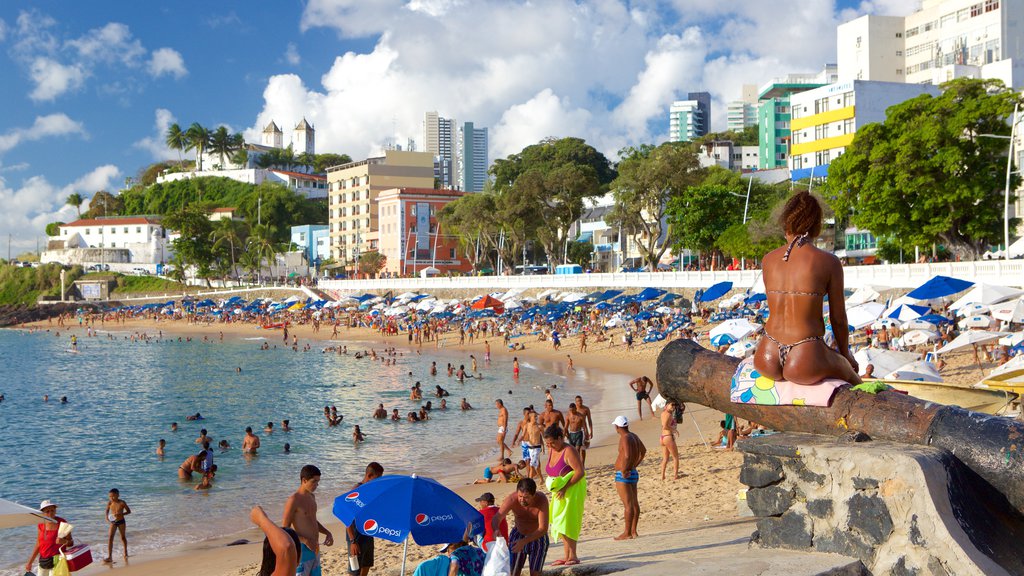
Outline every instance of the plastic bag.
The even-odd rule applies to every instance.
[[[506,539],[499,536],[491,545],[487,552],[485,560],[484,568],[482,572],[483,576],[511,576],[511,557],[509,548]]]
[[[54,560],[54,567],[51,572],[51,576],[70,576],[71,573],[66,559],[62,556],[57,556]]]

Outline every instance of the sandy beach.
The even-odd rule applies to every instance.
[[[612,482],[616,440],[610,421],[620,413],[634,421],[632,427],[648,448],[647,460],[640,466],[640,502],[643,513],[638,530],[643,535],[731,520],[737,517],[738,472],[742,458],[738,453],[706,448],[704,443],[716,440],[722,413],[697,405],[690,405],[679,429],[680,472],[686,476],[677,480],[660,480],[661,449],[659,445],[660,425],[644,405],[644,420],[636,422],[636,403],[625,381],[598,391],[601,400],[591,403],[597,435],[587,459],[588,495],[579,552],[584,564],[593,541],[617,534],[622,531],[622,507]],[[188,562],[190,573],[215,576],[234,575],[254,576],[258,570],[261,536],[254,528],[223,539],[206,541],[131,558],[128,567],[119,562],[115,568],[118,573],[158,575],[180,573],[182,564]],[[537,358],[564,364],[569,353],[577,367],[610,373],[654,376],[656,359],[666,342],[639,345],[631,352],[621,345],[591,342],[587,353],[581,353],[576,338],[564,338],[561,350],[553,350],[551,343],[523,336],[524,349],[514,353],[521,358]],[[184,335],[233,338],[267,335],[266,331],[249,324],[190,324],[183,321],[130,320],[105,329]],[[320,520],[332,530],[338,543],[327,549],[322,561],[327,574],[342,573],[347,563],[342,526],[331,516],[330,507],[336,494],[319,494]],[[971,351],[948,354],[943,375],[949,382],[970,384],[982,377]],[[438,478],[469,501],[488,490],[500,498],[513,488],[509,484],[472,485],[472,472]],[[371,329],[340,329],[339,338],[349,342],[362,342],[365,348],[391,346],[405,348],[408,342],[404,334],[386,338]],[[403,547],[377,539],[375,573],[398,573]],[[457,334],[442,335],[442,347],[449,352],[482,355],[483,342],[459,346]],[[288,329],[302,341],[321,341],[329,338],[330,328],[315,334],[309,325],[297,325]],[[409,545],[410,570],[420,560],[434,556],[435,548]],[[283,502],[261,502],[273,519],[279,517]],[[97,564],[80,573],[96,575],[111,568]],[[245,538],[253,543],[227,547],[228,542]],[[433,342],[423,344],[422,353],[428,356],[434,348]],[[553,545],[548,561],[559,557],[560,547]],[[636,551],[644,552],[644,537],[636,541]],[[519,407],[510,406],[511,418],[515,423]],[[492,345],[494,356],[510,353]],[[97,543],[93,553],[97,556],[106,545]],[[47,328],[47,322],[39,322],[34,328]],[[994,364],[982,363],[986,373]],[[698,326],[703,333],[711,326]]]

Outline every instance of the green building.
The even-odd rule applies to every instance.
[[[792,94],[820,87],[837,81],[837,69],[835,64],[827,64],[821,72],[814,74],[792,74],[774,79],[760,88],[758,99],[759,148],[759,169],[774,169],[787,167],[791,136],[790,125],[791,114],[790,98]]]

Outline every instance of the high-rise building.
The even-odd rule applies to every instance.
[[[792,74],[774,79],[762,86],[759,92],[758,117],[759,131],[759,163],[761,169],[772,169],[786,167],[789,153],[790,139],[790,96],[794,94],[836,82],[836,65],[828,63],[819,74]]]
[[[475,128],[473,122],[467,122],[460,128],[459,135],[458,180],[458,189],[469,192],[482,192],[487,179],[488,159],[488,128]]]
[[[458,186],[456,173],[457,167],[458,143],[458,133],[455,120],[442,117],[436,111],[425,113],[424,130],[425,151],[434,155],[434,176],[440,187],[453,189]]]
[[[841,25],[837,28],[837,50],[840,80],[876,80],[938,85],[958,77],[996,78],[1017,89],[1024,86],[1024,3],[1019,0],[922,0],[920,9],[904,17],[885,17],[866,15]]]
[[[386,150],[384,156],[377,157],[328,168],[328,200],[330,235],[330,255],[341,262],[351,262],[362,253],[378,248],[378,220],[377,197],[381,190],[396,188],[434,188],[434,155],[430,153]]]
[[[757,110],[758,94],[756,85],[743,84],[742,97],[738,100],[730,101],[727,105],[727,130],[735,132],[742,132],[746,127],[757,125]]]
[[[674,101],[671,106],[669,116],[669,140],[674,142],[691,141],[710,132],[710,94],[706,92],[694,92],[687,95],[687,100]]]

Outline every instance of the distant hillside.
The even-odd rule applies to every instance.
[[[0,266],[0,305],[35,304],[41,295],[55,298],[59,297],[61,265],[53,264],[45,264],[37,268],[14,266],[3,262]],[[72,282],[84,275],[81,266],[74,266],[66,272],[66,284],[69,288]]]

